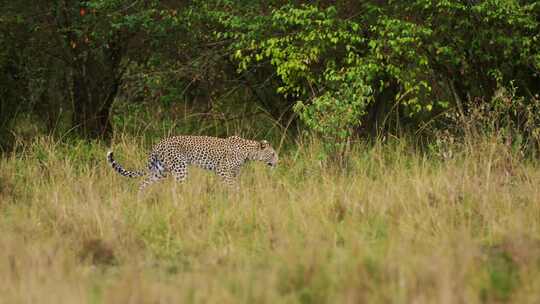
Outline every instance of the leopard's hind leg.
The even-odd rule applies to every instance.
[[[165,167],[159,158],[154,154],[152,154],[149,159],[148,168],[149,172],[147,176],[141,183],[139,187],[139,193],[142,193],[146,187],[166,177],[166,171],[167,171]]]

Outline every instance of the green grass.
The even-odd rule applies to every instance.
[[[500,145],[488,140],[467,149],[453,151],[454,158],[445,160],[416,152],[405,144],[356,146],[351,153],[346,171],[320,160],[318,144],[300,144],[281,154],[279,167],[273,171],[260,164],[252,164],[243,169],[239,192],[227,190],[213,174],[193,169],[186,184],[180,185],[171,180],[153,186],[142,200],[137,199],[138,181],[118,176],[105,162],[106,147],[99,144],[60,144],[45,138],[39,138],[0,160],[0,303],[364,303],[537,303],[540,298],[540,171],[536,162],[519,158]],[[143,167],[146,151],[134,139],[122,138],[113,145],[118,160],[127,167]]]

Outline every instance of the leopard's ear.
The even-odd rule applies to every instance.
[[[260,143],[260,147],[261,149],[265,149],[265,148],[269,147],[269,145],[268,141],[264,140],[263,139]]]

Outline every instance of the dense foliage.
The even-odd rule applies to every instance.
[[[492,110],[498,92],[511,90],[513,99],[502,111],[512,118],[513,132],[526,133],[533,142],[535,118],[529,111],[538,107],[540,88],[540,4],[536,1],[499,0],[477,1],[320,1],[316,3],[299,1],[149,1],[101,0],[79,1],[74,0],[30,1],[3,1],[0,13],[0,42],[5,46],[0,52],[1,125],[2,145],[7,145],[11,134],[24,133],[28,129],[64,133],[71,130],[87,138],[108,137],[115,112],[125,122],[138,108],[152,113],[159,109],[173,114],[173,121],[179,117],[175,107],[226,121],[232,117],[265,113],[284,129],[292,122],[302,129],[314,131],[332,144],[342,144],[356,136],[398,135],[405,131],[434,131],[446,128],[456,129],[455,116],[468,117],[478,106]]]
[[[384,126],[392,112],[396,112],[399,121],[416,124],[453,107],[468,107],[470,101],[476,98],[493,96],[497,89],[515,80],[522,93],[530,99],[539,92],[540,47],[539,6],[536,2],[519,4],[515,1],[486,1],[476,4],[466,4],[460,1],[390,1],[386,6],[368,2],[352,8],[346,6],[322,8],[312,5],[297,6],[287,5],[275,10],[267,17],[256,16],[243,22],[230,18],[225,23],[229,25],[226,36],[237,38],[235,57],[240,60],[240,68],[244,69],[265,61],[272,65],[281,81],[278,91],[298,98],[295,108],[307,126],[325,135],[344,139],[350,136],[354,128],[369,125]]]

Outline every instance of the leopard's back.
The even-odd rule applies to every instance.
[[[164,164],[166,168],[170,168],[179,161],[185,161],[187,165],[194,165],[201,168],[214,171],[221,162],[225,161],[227,155],[231,155],[233,148],[227,139],[205,136],[175,136],[164,139],[155,146],[152,153],[158,156]]]

